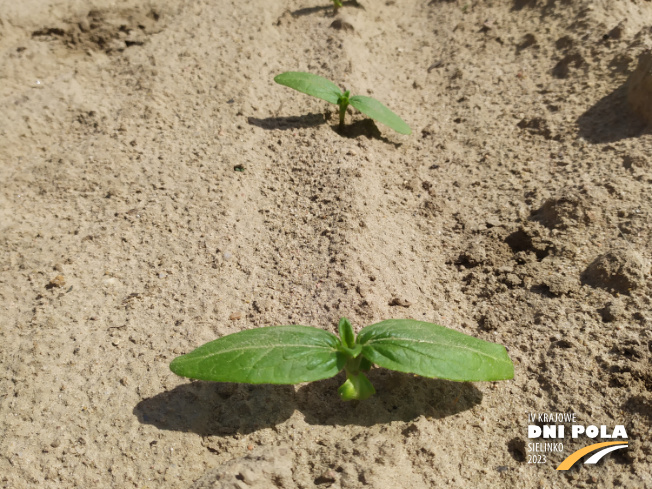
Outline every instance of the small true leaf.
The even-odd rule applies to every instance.
[[[355,335],[352,328],[351,324],[349,320],[345,318],[341,318],[338,326],[338,330],[342,343],[349,348],[355,348],[356,345],[355,340]]]
[[[486,341],[434,324],[412,320],[399,320],[391,319],[362,328],[357,338],[357,342],[362,345],[362,355],[376,365],[393,370],[421,375],[425,377],[446,379],[456,381],[493,381],[513,378],[514,368],[504,346]]]
[[[346,355],[338,350],[341,343],[337,336],[324,330],[300,325],[287,325],[261,328],[243,331],[222,337],[206,344],[188,354],[175,358],[170,365],[170,369],[178,375],[197,379],[224,382],[236,382],[256,384],[266,383],[273,384],[293,384],[331,378],[343,369],[346,363]]]
[[[287,86],[301,92],[321,99],[334,104],[338,104],[338,101],[342,93],[338,86],[323,77],[309,73],[303,72],[285,72],[275,77],[274,81],[282,85]]]
[[[384,124],[398,132],[407,135],[411,134],[411,129],[401,118],[380,102],[373,98],[364,96],[357,95],[349,98],[349,103],[361,112],[375,120]]]

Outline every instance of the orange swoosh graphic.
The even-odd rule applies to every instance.
[[[606,442],[594,444],[583,448],[575,452],[568,457],[558,466],[556,470],[567,470],[571,468],[578,460],[587,454],[598,449],[609,446],[618,445],[626,445],[629,443],[625,441],[620,441],[616,442]]]

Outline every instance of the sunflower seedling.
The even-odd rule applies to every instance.
[[[189,353],[175,358],[169,368],[178,375],[201,380],[258,384],[294,384],[331,378],[342,370],[346,371],[346,382],[337,390],[342,400],[365,400],[376,392],[365,374],[374,364],[391,370],[456,381],[493,381],[513,378],[514,368],[504,346],[479,339],[435,324],[411,320],[390,319],[363,328],[356,338],[350,323],[345,317],[339,321],[339,336],[324,330],[300,325],[274,326],[242,331],[211,341]]]
[[[411,129],[400,117],[374,98],[359,95],[351,96],[349,91],[342,92],[337,85],[320,76],[304,72],[285,72],[275,77],[274,81],[280,84],[339,106],[339,124],[340,130],[344,125],[344,120],[347,108],[349,104],[371,118],[393,129],[399,133],[407,135],[411,134]]]

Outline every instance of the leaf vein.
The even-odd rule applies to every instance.
[[[503,360],[498,357],[493,356],[479,350],[464,346],[454,345],[439,342],[423,340],[419,340],[404,338],[398,338],[394,337],[392,338],[381,338],[369,340],[362,346],[368,346],[374,343],[388,342],[392,344],[396,345],[397,341],[403,342],[422,343],[443,347],[454,348],[465,350],[487,357],[495,361],[500,361],[505,363],[505,360]],[[403,348],[406,348],[432,358],[436,358],[424,352],[406,346]]]
[[[198,357],[193,358],[196,359],[203,358],[201,359],[209,358],[213,356],[219,355],[232,352],[240,352],[244,350],[250,350],[261,349],[265,350],[279,348],[295,347],[306,348],[310,348],[319,349],[327,351],[337,352],[337,349],[331,347],[316,345],[294,344],[280,344],[276,345],[260,345],[242,346],[233,348],[226,350],[222,350],[215,352],[210,352],[204,356]],[[268,352],[268,354],[272,352]]]

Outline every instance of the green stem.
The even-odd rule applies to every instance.
[[[362,349],[362,345],[358,344],[350,322],[345,318],[341,318],[338,327],[340,338],[340,344],[337,349],[346,355],[347,360],[344,368],[346,373],[347,379],[343,385],[338,389],[341,399],[346,401],[351,400],[364,400],[375,393],[375,389],[364,373],[370,369],[372,365],[361,353]],[[340,124],[342,125],[348,99],[349,92],[348,91],[340,97]]]
[[[364,400],[368,398],[376,392],[373,386],[366,376],[361,370],[361,364],[365,359],[360,354],[357,358],[348,358],[345,368],[347,379],[345,383],[338,389],[341,399],[345,401],[352,400]]]
[[[344,120],[347,108],[349,104],[349,96],[350,92],[347,91],[339,98],[338,103],[340,108],[339,115],[339,127],[341,130],[344,126]]]

